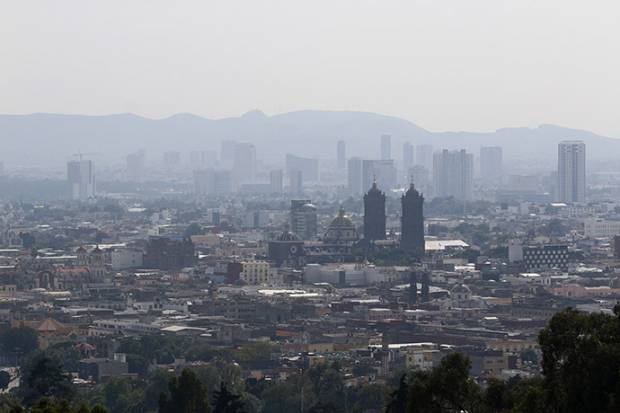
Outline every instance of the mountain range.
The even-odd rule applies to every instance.
[[[504,157],[509,160],[523,160],[546,162],[556,158],[558,141],[576,139],[586,141],[589,159],[613,159],[620,153],[620,139],[602,136],[586,131],[551,125],[541,125],[535,128],[505,128],[490,132],[430,132],[405,119],[366,112],[305,110],[269,116],[259,111],[249,112],[239,117],[214,120],[189,114],[179,114],[163,119],[151,119],[132,114],[119,114],[96,116],[56,114],[0,115],[0,141],[2,145],[0,160],[10,165],[38,165],[61,164],[79,152],[92,155],[93,159],[102,158],[106,160],[122,162],[127,154],[145,148],[150,159],[160,159],[164,151],[176,150],[184,154],[194,150],[219,150],[221,140],[228,139],[256,144],[259,159],[271,161],[282,160],[285,153],[330,159],[335,159],[336,140],[342,139],[347,142],[347,156],[358,156],[375,159],[379,153],[379,135],[384,134],[392,135],[392,150],[395,158],[400,160],[401,146],[406,141],[416,144],[432,144],[436,150],[464,148],[477,154],[481,146],[500,146],[504,148]]]

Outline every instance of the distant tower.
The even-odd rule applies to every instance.
[[[500,184],[502,180],[503,168],[503,152],[502,147],[492,146],[494,147],[482,147],[480,150],[480,176],[484,182],[495,184]]]
[[[409,277],[410,288],[409,289],[409,305],[413,305],[417,304],[417,289],[418,275],[416,271],[415,270],[410,272]]]
[[[337,143],[337,165],[338,169],[345,169],[346,165],[346,144],[344,140],[339,140]]]
[[[381,159],[383,160],[387,160],[392,159],[391,148],[391,135],[383,134],[385,135],[381,135],[380,147],[381,151]]]
[[[407,252],[420,259],[424,256],[425,247],[424,234],[424,221],[423,210],[424,198],[415,188],[413,184],[410,184],[410,188],[401,198],[401,205],[402,209],[401,220],[401,240],[400,244],[402,249]]]
[[[276,170],[274,170],[270,171],[270,192],[273,194],[281,194],[283,191],[283,171],[280,169]]]
[[[363,169],[362,167],[363,163],[362,159],[358,158],[352,158],[348,160],[347,170],[348,180],[348,192],[353,195],[361,195],[363,190],[362,184],[363,180]]]
[[[403,145],[402,159],[402,163],[403,169],[404,171],[408,172],[410,168],[412,168],[414,164],[414,149],[413,145],[409,142],[405,142]]]
[[[385,203],[386,197],[384,193],[378,189],[376,181],[374,182],[371,188],[364,196],[364,238],[369,241],[376,240],[381,240],[386,238],[386,220]]]
[[[581,141],[563,141],[558,144],[558,201],[566,203],[585,202],[586,176],[586,163],[585,159],[586,153],[586,145]]]

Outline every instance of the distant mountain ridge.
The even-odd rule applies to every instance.
[[[620,139],[605,137],[586,131],[551,125],[541,125],[536,128],[505,128],[492,132],[430,132],[405,119],[368,112],[305,110],[269,116],[259,111],[251,111],[241,116],[214,120],[187,113],[181,113],[162,119],[151,119],[132,114],[116,114],[99,116],[54,114],[0,115],[0,141],[2,145],[0,160],[8,164],[28,165],[62,163],[78,151],[86,153],[98,152],[102,159],[122,161],[128,153],[145,148],[150,159],[161,159],[161,153],[170,150],[181,151],[185,157],[191,150],[219,150],[221,140],[229,139],[256,143],[259,158],[271,161],[282,160],[285,153],[334,159],[337,140],[342,139],[347,142],[347,156],[377,157],[379,152],[379,135],[392,134],[392,154],[400,160],[402,144],[407,141],[417,144],[432,144],[436,150],[444,148],[453,149],[464,148],[477,154],[481,146],[503,146],[506,159],[555,160],[558,141],[569,139],[585,140],[589,159],[611,159],[620,154]]]

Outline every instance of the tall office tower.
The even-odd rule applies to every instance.
[[[280,169],[276,170],[274,170],[270,171],[270,192],[273,194],[281,194],[283,191],[283,171]]]
[[[471,200],[473,197],[473,155],[467,153],[463,148],[462,150],[454,151],[443,150],[434,154],[433,165],[433,180],[436,197],[453,197],[459,200]]]
[[[317,208],[312,204],[310,200],[304,199],[299,199],[295,200],[291,200],[290,221],[290,227],[291,231],[300,237],[305,240],[313,239],[316,236],[318,227]]]
[[[175,151],[168,151],[163,154],[163,159],[164,165],[168,168],[174,168],[179,166],[181,162],[181,156],[179,152]]]
[[[558,144],[558,202],[575,203],[585,202],[586,196],[586,163],[585,159],[586,155],[586,145],[581,141],[563,141]]]
[[[406,173],[409,169],[413,167],[414,163],[414,153],[413,146],[410,142],[405,142],[403,145],[403,152],[402,157],[403,155],[402,163],[403,169]]]
[[[361,195],[363,190],[362,183],[363,179],[362,168],[362,159],[355,157],[349,159],[347,164],[348,184],[348,190],[351,195]]]
[[[481,177],[484,182],[498,184],[502,183],[503,167],[503,151],[501,147],[493,146],[495,147],[481,147],[480,152],[480,171]]]
[[[426,168],[429,172],[433,170],[433,145],[417,145],[416,148],[415,161],[415,165],[420,165]]]
[[[421,192],[429,194],[430,190],[430,180],[429,171],[424,167],[420,165],[416,165],[409,169],[408,174],[409,183],[413,183]]]
[[[385,203],[386,197],[384,193],[378,189],[377,182],[373,182],[372,186],[368,192],[364,196],[364,238],[369,241],[378,240],[386,239],[386,218]]]
[[[319,164],[318,159],[301,157],[290,154],[286,154],[285,163],[286,169],[286,173],[290,179],[297,171],[302,171],[303,177],[306,181],[313,182],[319,182]]]
[[[409,273],[409,305],[413,305],[417,304],[417,287],[418,275],[417,271],[414,270]]]
[[[236,142],[233,140],[223,140],[221,143],[220,155],[220,159],[224,162],[227,162],[232,163],[234,157]]]
[[[144,179],[145,169],[145,151],[141,150],[130,154],[126,156],[126,176],[129,181],[134,182],[140,182]]]
[[[254,145],[250,143],[238,143],[234,146],[233,163],[233,170],[235,182],[236,185],[253,182],[256,172],[256,149]]]
[[[191,151],[190,154],[190,165],[192,169],[200,169],[208,167],[213,167],[216,162],[217,158],[215,151]]]
[[[303,186],[303,180],[304,176],[302,171],[298,170],[297,171],[293,171],[289,173],[289,177],[290,193],[294,195],[303,195],[304,191]]]
[[[370,188],[375,180],[381,188],[390,189],[394,188],[397,183],[397,170],[395,166],[394,161],[390,159],[391,160],[362,160],[362,189]]]
[[[387,160],[392,159],[391,148],[391,135],[383,134],[380,139],[381,159],[383,160]]]
[[[401,241],[400,243],[401,249],[414,256],[415,258],[420,259],[424,256],[425,249],[424,230],[424,219],[423,210],[424,198],[415,188],[411,183],[409,190],[401,197],[401,206],[402,210],[401,217]]]
[[[206,169],[195,170],[193,174],[195,193],[199,195],[222,195],[231,193],[233,188],[233,181],[232,172],[225,170],[218,170],[210,168]]]
[[[337,165],[338,169],[344,169],[346,166],[346,144],[344,140],[339,140],[337,143]]]
[[[78,161],[70,161],[67,165],[67,179],[71,189],[71,195],[73,200],[85,200],[92,198],[96,195],[96,184],[94,166],[93,162],[89,160],[82,160]]]

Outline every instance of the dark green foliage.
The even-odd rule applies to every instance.
[[[71,400],[74,391],[70,376],[63,370],[62,363],[57,359],[51,357],[43,353],[36,353],[23,364],[22,371],[21,381],[19,389],[24,401],[25,405],[31,405],[42,398],[51,397],[61,399]]]
[[[228,389],[225,383],[221,383],[220,389],[216,391],[214,395],[213,412],[216,413],[244,413],[244,404],[241,400],[241,398],[239,395],[231,393]]]
[[[27,327],[16,327],[14,328],[8,328],[0,332],[0,348],[6,355],[26,355],[32,352],[38,348],[38,333],[34,329]]]
[[[169,386],[170,396],[168,397],[162,394],[159,404],[159,413],[206,413],[211,412],[210,406],[208,400],[208,393],[206,388],[191,370],[184,369],[179,378],[173,377],[170,381]]]

